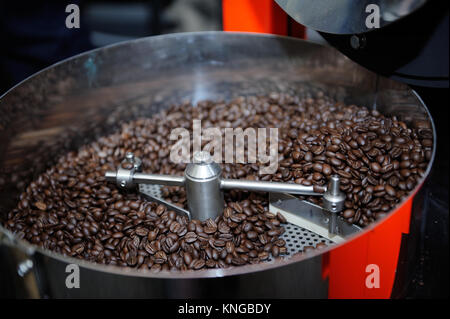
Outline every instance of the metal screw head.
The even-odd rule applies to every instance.
[[[34,264],[32,260],[28,259],[19,264],[18,267],[17,272],[20,277],[23,277],[33,268]]]
[[[209,152],[204,151],[200,151],[195,153],[193,158],[195,163],[208,164],[209,164],[212,162],[212,158]]]
[[[131,152],[127,152],[125,157],[128,162],[133,163],[134,161],[134,154]]]
[[[366,44],[366,39],[364,35],[360,36],[356,35],[352,35],[350,38],[350,44],[353,49],[355,49],[355,50],[364,48]]]

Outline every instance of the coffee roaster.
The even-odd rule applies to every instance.
[[[410,125],[422,124],[431,135],[435,136],[434,124],[427,108],[416,93],[407,86],[367,70],[333,49],[293,38],[270,35],[242,33],[204,32],[160,36],[131,41],[88,52],[61,62],[36,74],[7,92],[0,100],[1,118],[1,213],[6,214],[16,205],[21,189],[65,153],[117,129],[120,123],[143,116],[148,116],[175,103],[188,99],[194,102],[206,99],[230,99],[237,96],[265,94],[270,91],[303,95],[326,91],[333,99],[366,106],[388,115],[394,115]],[[151,272],[101,265],[57,254],[20,239],[1,225],[0,252],[8,278],[5,285],[11,295],[31,297],[130,297],[153,298],[238,297],[310,297],[314,298],[337,297],[389,297],[394,283],[402,234],[409,232],[413,198],[430,172],[436,148],[435,141],[431,151],[431,158],[422,180],[400,204],[384,218],[362,229],[348,224],[336,217],[342,201],[338,190],[339,178],[333,178],[323,194],[315,194],[324,197],[324,207],[314,206],[286,193],[315,195],[314,188],[221,179],[219,171],[205,154],[196,154],[196,162],[187,167],[184,177],[158,176],[139,171],[140,159],[129,153],[121,167],[105,176],[122,188],[139,184],[138,190],[149,198],[172,206],[161,197],[157,184],[185,186],[193,191],[188,210],[172,207],[181,214],[197,214],[202,220],[212,216],[200,216],[201,208],[221,201],[221,190],[236,188],[271,192],[271,211],[287,213],[289,225],[284,235],[290,251],[285,259],[271,259],[267,262],[223,269],[208,269],[184,272]],[[69,289],[66,285],[68,264],[80,265],[80,287]],[[370,288],[366,285],[367,265],[377,265],[380,270],[380,288]],[[204,172],[209,174],[205,181],[215,180],[214,194],[200,198]],[[296,255],[305,246],[315,246],[320,239],[330,244],[327,248]]]
[[[317,31],[328,43],[357,63],[380,75],[386,76],[410,85],[425,98],[437,112],[446,100],[448,85],[448,4],[444,1],[299,1],[282,0],[258,2],[224,0],[224,29],[231,31],[246,31],[268,33],[306,38],[306,28]],[[384,234],[385,238],[398,238],[403,232],[402,252],[396,251],[391,254],[383,254],[382,240],[378,249],[373,241],[370,245],[373,254],[384,255],[385,261],[391,265],[389,277],[397,283],[392,291],[393,284],[384,285],[386,290],[370,291],[361,289],[357,282],[349,281],[349,277],[361,282],[362,277],[358,279],[353,275],[356,269],[352,268],[346,272],[344,253],[341,260],[336,262],[331,269],[338,269],[345,281],[331,280],[329,297],[360,296],[386,297],[405,295],[405,287],[414,277],[411,273],[411,266],[404,265],[423,257],[411,257],[411,246],[417,246],[418,228],[424,229],[423,220],[417,223],[417,217],[410,222],[410,207],[404,211],[406,224],[411,224],[411,229],[416,229],[415,234],[407,236],[404,228],[399,224]],[[430,203],[429,195],[433,186],[416,198],[416,208],[420,211],[440,211],[436,216],[448,216],[448,207],[438,205],[439,208],[421,204],[419,198],[423,201]],[[371,25],[373,13],[379,14],[377,26]],[[448,161],[448,153],[441,153],[443,163]],[[369,241],[367,236],[365,244],[361,239],[360,244],[368,249]],[[445,218],[433,217],[445,224]],[[409,275],[404,274],[406,268],[409,268]],[[397,260],[398,255],[402,255],[402,260]],[[427,214],[416,212],[416,216]],[[435,181],[430,183],[434,185],[441,182]],[[410,248],[406,248],[408,239]],[[352,256],[349,249],[347,256]],[[410,254],[403,254],[407,249]],[[365,256],[360,262],[365,263]],[[438,166],[446,168],[446,164]],[[403,265],[397,267],[397,262]],[[421,273],[418,278],[424,278]],[[444,191],[442,199],[446,196]],[[423,284],[422,279],[417,280]]]

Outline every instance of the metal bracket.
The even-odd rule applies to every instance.
[[[43,276],[38,270],[37,263],[37,256],[35,248],[30,245],[25,245],[13,237],[10,233],[1,231],[0,234],[0,245],[7,247],[8,258],[14,259],[14,265],[16,273],[21,279],[23,284],[23,288],[27,298],[41,298],[47,295],[43,283],[45,278]]]
[[[161,204],[164,204],[175,212],[183,214],[188,217],[189,220],[191,220],[191,216],[190,212],[165,200],[163,198],[161,192],[161,186],[159,185],[143,184],[139,184],[139,190],[140,194],[144,196],[147,199],[151,201],[155,201]]]
[[[280,193],[269,193],[269,199],[270,203],[269,208],[271,212],[275,213],[279,212],[284,215],[288,222],[302,227],[318,234],[336,243],[344,241],[346,237],[362,230],[358,226],[348,223],[342,218],[320,206],[314,204],[305,200],[301,200],[291,195]],[[334,233],[330,231],[329,227],[331,220],[332,222],[333,215],[336,217]]]

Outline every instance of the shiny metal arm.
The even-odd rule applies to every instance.
[[[226,190],[236,189],[240,190],[255,191],[277,193],[286,193],[298,195],[318,195],[324,195],[313,190],[313,186],[306,186],[297,184],[289,183],[274,182],[256,181],[245,180],[227,179],[222,179],[220,183],[221,189]]]

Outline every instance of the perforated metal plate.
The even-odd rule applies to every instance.
[[[285,256],[288,257],[300,252],[304,252],[304,247],[310,246],[316,248],[317,244],[322,243],[329,245],[335,244],[332,241],[317,234],[308,230],[298,226],[291,223],[288,223],[285,227],[286,231],[280,238],[286,241],[287,253]],[[270,261],[273,259],[272,257],[268,260]]]
[[[304,252],[304,248],[308,246],[316,248],[317,244],[322,243],[329,245],[334,243],[328,239],[317,234],[313,232],[291,223],[287,223],[284,227],[285,227],[285,231],[280,238],[286,241],[287,254],[282,257],[287,258],[297,253]],[[163,200],[162,195],[161,186],[159,185],[139,184],[139,191],[149,196],[159,200]],[[267,261],[272,261],[275,259],[271,256]]]
[[[150,196],[163,199],[162,198],[161,186],[159,185],[141,184],[139,184],[139,191]]]

